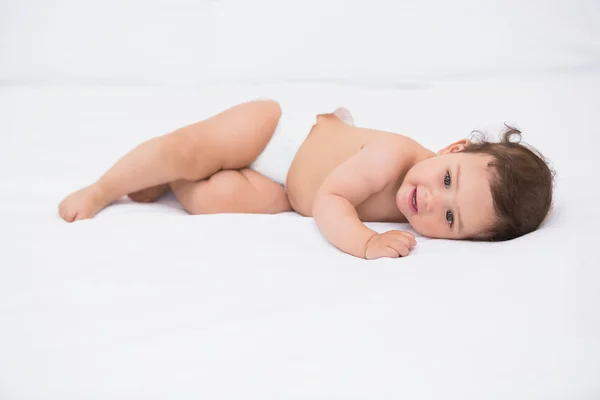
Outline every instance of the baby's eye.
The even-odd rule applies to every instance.
[[[452,211],[448,210],[446,212],[446,219],[450,225],[451,226],[452,226],[454,221],[454,217]]]
[[[446,189],[448,189],[451,183],[451,178],[449,172],[450,171],[446,171],[446,173],[444,177],[444,184]]]

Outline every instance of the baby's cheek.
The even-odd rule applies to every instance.
[[[431,237],[440,237],[440,228],[438,223],[432,219],[427,217],[421,218],[414,218],[411,222],[411,226],[420,234],[424,236]]]

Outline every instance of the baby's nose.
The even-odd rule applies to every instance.
[[[432,211],[434,207],[434,198],[430,190],[426,189],[425,189],[423,194],[423,198],[422,200],[425,211],[428,213]]]

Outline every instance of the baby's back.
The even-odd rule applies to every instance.
[[[403,136],[387,132],[355,127],[342,122],[332,114],[318,115],[317,123],[296,154],[287,176],[286,185],[290,203],[295,211],[305,216],[312,216],[312,207],[317,191],[326,177],[339,165],[358,152],[366,145],[372,141],[384,136],[393,137],[397,140],[406,141],[406,145],[411,145],[413,141]],[[404,221],[404,217],[398,210],[395,203],[395,195],[406,172],[405,170],[395,184],[388,187],[382,192],[376,194],[356,208],[362,221]]]

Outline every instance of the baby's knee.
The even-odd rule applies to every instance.
[[[195,148],[191,145],[189,137],[181,131],[176,131],[164,137],[163,138],[160,151],[167,164],[179,171],[181,176],[184,177],[185,172],[190,170],[197,156]]]
[[[199,143],[199,132],[188,132],[184,129],[174,132],[166,137],[163,146],[163,153],[167,160],[167,164],[171,166],[177,173],[178,177],[191,181],[199,180],[198,171],[203,169],[214,170],[220,169],[222,165],[222,161],[218,151],[215,150],[206,139],[203,143]]]
[[[277,101],[270,99],[263,100],[259,100],[255,101],[253,105],[256,108],[250,111],[252,115],[256,116],[260,116],[261,124],[264,128],[264,131],[271,133],[275,130],[279,122],[282,115],[282,110],[281,105]]]
[[[180,194],[175,187],[173,191],[187,212],[194,215],[209,214],[228,212],[233,212],[236,208],[236,204],[239,203],[239,191],[235,181],[242,176],[238,171],[220,171],[208,179],[200,182],[188,183],[194,189]]]
[[[211,203],[222,205],[227,208],[227,206],[238,200],[238,196],[240,195],[240,179],[244,179],[243,178],[239,171],[231,170],[223,170],[210,177],[207,183],[207,196]]]
[[[257,100],[256,103],[261,107],[261,111],[270,118],[279,120],[282,114],[282,109],[280,104],[278,101],[271,99],[266,99],[262,100]]]

